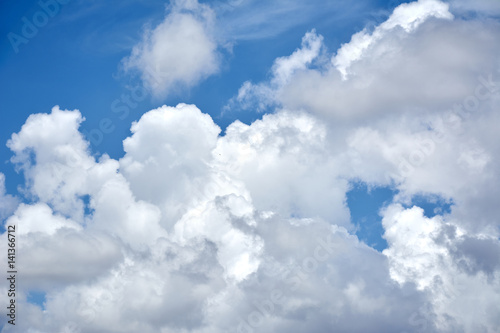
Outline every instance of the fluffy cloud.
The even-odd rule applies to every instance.
[[[240,108],[244,110],[255,109],[258,111],[264,111],[277,103],[277,98],[280,88],[287,84],[295,73],[305,69],[319,56],[322,46],[322,36],[318,36],[314,30],[307,33],[302,39],[301,48],[296,50],[292,55],[278,58],[274,63],[271,72],[272,77],[270,82],[256,84],[246,81],[239,90],[237,96],[231,99],[225,107],[226,111],[236,108]]]
[[[331,62],[324,65],[319,51],[322,37],[312,32],[304,37],[302,49],[289,57],[298,61],[297,53],[308,54],[296,71],[287,73],[286,80],[279,80],[276,70],[285,58],[275,61],[270,81],[256,84],[244,83],[229,105],[234,107],[263,109],[272,103],[288,109],[303,109],[335,122],[353,121],[360,122],[373,121],[390,113],[413,112],[420,113],[442,111],[453,108],[456,103],[473,94],[481,80],[487,80],[488,75],[499,76],[496,56],[498,49],[499,24],[494,21],[485,22],[470,20],[453,19],[447,4],[437,1],[420,1],[398,6],[389,18],[374,29],[371,33],[365,30],[354,35],[349,43],[343,44],[331,58]]]
[[[138,122],[133,124],[132,129],[133,135],[124,141],[125,156],[120,160],[120,167],[129,182],[132,189],[137,197],[159,205],[163,211],[164,225],[173,225],[177,219],[185,213],[185,203],[194,199],[195,191],[209,178],[209,168],[208,164],[212,151],[216,144],[220,129],[207,114],[203,114],[194,106],[181,104],[174,108],[164,107],[145,113]]]
[[[335,140],[324,125],[316,119],[306,114],[294,114],[287,111],[272,115],[267,115],[249,126],[237,121],[226,128],[226,135],[220,139],[215,152],[217,167],[225,170],[232,176],[243,180],[251,194],[254,203],[258,209],[273,211],[286,216],[321,218],[327,220],[331,219],[336,224],[345,226],[349,225],[349,214],[344,205],[345,193],[348,187],[346,179],[341,177],[343,167],[340,159],[332,154],[330,143]]]
[[[290,56],[276,59],[270,82],[250,85],[256,105],[277,106],[276,111],[249,125],[237,121],[228,126],[224,134],[211,118],[193,105],[162,106],[146,113],[131,126],[132,135],[124,140],[124,156],[117,161],[105,155],[96,161],[78,130],[83,118],[79,111],[53,109],[51,113],[32,115],[7,144],[14,154],[12,160],[25,177],[24,204],[9,203],[7,224],[18,225],[20,266],[26,277],[19,285],[18,301],[27,314],[19,324],[19,330],[42,332],[329,332],[494,332],[500,329],[498,301],[500,296],[499,209],[495,201],[499,194],[500,146],[498,138],[497,49],[498,23],[452,20],[447,5],[431,0],[400,6],[388,20],[365,37],[371,40],[344,63],[345,78],[334,64],[341,51],[327,65],[321,63],[322,38],[314,32],[306,33],[302,46]],[[356,238],[345,198],[352,181],[366,182],[369,186],[390,186],[399,192],[380,213],[388,248],[379,253]],[[421,207],[408,205],[416,195],[442,198],[454,204],[449,212],[425,216]],[[165,23],[169,30],[176,15],[191,15],[204,6],[194,2],[183,2],[189,13],[173,10]],[[47,293],[44,308],[26,302],[28,293],[35,290]]]
[[[338,164],[350,178],[359,178],[373,184],[388,185],[394,182],[409,196],[419,193],[435,193],[460,204],[455,206],[454,213],[460,215],[460,221],[476,231],[490,229],[496,234],[496,218],[491,200],[497,193],[492,185],[498,178],[496,172],[498,149],[495,131],[492,127],[498,120],[496,109],[499,98],[499,70],[496,58],[499,32],[498,22],[492,20],[484,21],[454,19],[447,4],[435,1],[421,1],[398,6],[390,17],[371,32],[364,31],[353,36],[351,42],[342,46],[332,58],[332,62],[323,66],[311,66],[310,62],[277,85],[275,79],[253,85],[244,85],[233,102],[242,96],[252,96],[250,88],[266,89],[256,100],[267,103],[267,96],[273,96],[273,102],[280,108],[305,111],[326,121],[333,130],[329,132],[328,141],[345,149]],[[475,184],[483,190],[473,195],[469,190],[470,184]],[[303,40],[312,38],[311,32]],[[341,144],[346,138],[347,148]],[[246,99],[240,99],[245,107]]]
[[[53,200],[50,196],[32,205],[22,204],[8,222],[20,227],[20,251],[30,258],[22,268],[26,275],[22,293],[35,289],[47,292],[45,310],[29,305],[32,316],[20,326],[46,331],[72,329],[88,332],[106,330],[131,332],[139,330],[146,332],[190,330],[200,332],[239,330],[243,332],[326,330],[334,327],[341,331],[361,332],[371,329],[396,332],[425,330],[431,332],[493,330],[499,327],[493,319],[495,297],[499,294],[497,279],[500,270],[498,256],[483,257],[482,252],[499,249],[498,238],[467,231],[453,216],[425,218],[419,208],[404,209],[398,203],[381,212],[389,248],[383,253],[377,252],[350,235],[349,214],[344,202],[349,180],[357,170],[341,164],[346,161],[345,149],[357,147],[337,140],[326,125],[303,113],[280,112],[248,125],[237,122],[228,127],[226,135],[219,138],[219,129],[208,116],[193,106],[181,104],[176,107],[162,107],[147,113],[133,126],[132,135],[123,142],[127,153],[120,161],[105,159],[93,163],[84,173],[91,174],[109,164],[106,179],[87,192],[91,213],[86,216],[83,225],[62,214],[64,209],[54,211],[44,202]],[[484,311],[480,322],[467,313],[466,301],[479,292],[486,298],[480,304]],[[61,110],[34,117],[32,135],[38,135],[47,119],[58,122]],[[152,196],[146,189],[162,177],[160,170],[182,182],[161,185]],[[73,138],[77,133],[79,111],[63,111],[73,115]],[[194,195],[173,199],[169,191],[181,192],[187,188]],[[37,164],[30,164],[25,171],[36,180]],[[174,202],[183,207],[173,214],[169,205]],[[186,169],[177,169],[174,161],[184,161]],[[87,182],[97,184],[96,179],[86,175]],[[470,289],[458,289],[457,283]],[[83,182],[82,188],[92,188]]]
[[[282,88],[282,104],[289,108],[303,108],[322,116],[337,121],[372,121],[389,113],[440,111],[453,108],[454,104],[473,93],[479,83],[478,76],[498,75],[495,55],[499,28],[496,23],[484,24],[474,21],[449,21],[441,19],[425,21],[416,31],[408,32],[402,29],[395,29],[383,35],[380,40],[372,44],[363,51],[362,56],[350,64],[348,77],[345,81],[336,66],[328,67],[323,70],[311,70],[301,73],[288,85]]]
[[[344,78],[346,78],[350,65],[363,57],[366,50],[393,29],[401,28],[407,32],[412,32],[422,23],[430,17],[449,19],[453,18],[452,14],[448,11],[448,5],[442,2],[433,0],[420,0],[420,1],[403,4],[397,7],[389,18],[384,22],[375,28],[371,34],[364,30],[353,35],[350,42],[342,45],[337,52],[336,56],[331,61]]]
[[[492,332],[498,329],[498,321],[492,320],[500,310],[497,300],[500,289],[498,277],[499,261],[499,238],[486,235],[468,235],[448,217],[435,217],[430,219],[425,217],[421,208],[415,207],[406,210],[397,204],[387,207],[384,213],[383,225],[386,230],[385,237],[389,244],[389,248],[383,252],[389,257],[391,276],[400,283],[411,282],[416,284],[419,289],[428,291],[436,315],[435,324],[440,331],[459,331],[474,332],[479,331]],[[465,304],[474,299],[474,312]],[[492,251],[489,255],[485,251]]]
[[[173,93],[178,93],[180,88],[189,88],[195,85],[201,80],[217,72],[219,68],[219,62],[217,49],[218,45],[212,32],[214,21],[214,13],[208,5],[199,3],[195,0],[179,0],[172,3],[165,18],[159,25],[152,29],[147,27],[141,40],[133,49],[130,56],[122,60],[126,71],[134,70],[138,71],[145,86],[149,89],[155,97],[162,98]]]

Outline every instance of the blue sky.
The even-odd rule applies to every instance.
[[[5,226],[18,225],[18,330],[44,332],[330,332],[491,332],[499,330],[500,260],[500,212],[496,202],[500,189],[500,141],[498,135],[500,96],[500,3],[496,0],[339,1],[297,0],[156,1],[38,0],[0,3],[0,184],[1,251],[7,252]],[[3,314],[0,318],[0,332],[16,332]]]

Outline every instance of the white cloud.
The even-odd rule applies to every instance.
[[[329,135],[326,127],[316,119],[306,114],[294,114],[287,111],[272,115],[267,115],[249,126],[237,121],[230,125],[226,130],[226,135],[220,139],[214,152],[216,166],[234,177],[243,181],[250,193],[255,206],[262,211],[273,211],[289,217],[319,217],[345,227],[348,223],[348,213],[344,206],[344,198],[348,185],[346,180],[339,177],[343,169],[339,159],[331,155],[329,140],[335,139]]]
[[[421,24],[430,17],[446,19],[452,19],[453,15],[448,10],[449,5],[437,0],[420,0],[415,2],[405,3],[398,6],[387,20],[375,28],[372,34],[364,30],[353,35],[350,42],[342,45],[337,52],[336,56],[332,58],[332,62],[342,75],[344,79],[347,77],[348,71],[351,64],[363,57],[363,53],[373,44],[383,37],[386,33],[398,27],[403,29],[407,32],[412,32]]]
[[[249,81],[244,82],[237,95],[231,99],[224,109],[227,111],[236,108],[240,108],[244,110],[255,109],[262,112],[268,108],[275,105],[279,99],[280,88],[287,84],[293,75],[307,68],[320,54],[323,37],[316,34],[315,30],[311,30],[302,38],[301,47],[288,56],[277,58],[274,62],[271,71],[271,78],[269,82],[257,84],[254,84]]]
[[[391,276],[400,283],[412,282],[432,295],[430,298],[437,316],[436,321],[437,327],[442,331],[452,331],[463,330],[467,332],[483,331],[488,332],[498,330],[498,322],[491,320],[500,309],[497,300],[500,294],[500,285],[498,281],[500,262],[498,238],[485,235],[467,235],[451,221],[446,221],[446,217],[435,217],[430,219],[423,216],[423,210],[417,207],[405,210],[399,205],[392,205],[385,210],[383,224],[386,231],[384,236],[389,244],[389,248],[383,252],[389,257]],[[472,300],[480,300],[475,302],[473,311],[466,304]],[[489,258],[483,255],[485,249],[494,251]]]
[[[497,249],[499,239],[476,232],[456,219],[459,215],[426,219],[419,208],[404,209],[396,203],[383,212],[388,248],[382,255],[362,243],[349,233],[349,214],[344,204],[349,178],[367,178],[358,168],[351,168],[354,148],[363,157],[379,158],[375,152],[371,155],[358,148],[367,141],[385,147],[385,133],[366,134],[348,142],[336,137],[330,126],[307,114],[281,111],[248,125],[237,122],[229,126],[225,136],[218,137],[219,129],[208,116],[193,106],[181,104],[176,107],[162,107],[145,114],[133,127],[132,136],[123,142],[127,153],[120,162],[105,158],[85,170],[83,178],[95,185],[82,184],[82,188],[89,188],[91,214],[86,216],[83,225],[52,211],[44,202],[53,199],[48,197],[33,205],[21,205],[9,222],[19,225],[21,251],[31,258],[22,269],[26,275],[24,288],[37,288],[47,292],[46,311],[32,307],[33,315],[21,324],[22,329],[35,328],[44,331],[58,331],[70,326],[89,332],[104,330],[131,332],[139,330],[146,332],[189,330],[204,332],[251,328],[265,332],[321,331],[334,327],[341,331],[363,332],[375,328],[380,331],[417,331],[421,329],[431,332],[493,330],[498,327],[491,315],[496,311],[494,300],[500,292],[495,280],[500,271],[499,256],[482,257],[482,252]],[[484,312],[480,322],[468,313],[467,301],[475,292],[484,295],[480,305]],[[60,113],[54,112],[30,120],[32,134],[37,138],[45,123],[59,120]],[[145,190],[154,183],[182,177],[183,171],[191,175],[182,182],[160,185],[153,195]],[[174,199],[180,209],[172,216],[169,206],[174,200],[169,191],[194,194]],[[25,165],[25,172],[37,180],[38,165]],[[404,127],[395,139],[411,146],[412,136],[404,137]],[[78,111],[64,111],[74,115],[72,131],[77,131]],[[48,153],[58,141],[36,149]],[[25,139],[26,127],[16,137]],[[467,286],[468,290],[457,289],[456,283]],[[177,169],[176,162],[185,164],[185,168]],[[97,180],[94,169],[105,179]],[[273,301],[278,289],[280,301]],[[380,174],[372,179],[382,182]]]
[[[322,71],[314,69],[300,73],[290,84],[281,89],[281,102],[285,107],[296,109],[301,108],[335,121],[374,121],[387,113],[420,112],[440,112],[453,108],[456,103],[460,103],[469,95],[473,94],[479,83],[478,77],[497,76],[496,43],[499,28],[497,24],[482,24],[476,21],[453,21],[436,20],[425,22],[416,30],[411,33],[395,30],[387,34],[363,53],[363,57],[350,65],[350,77],[346,80],[342,79],[336,68],[328,68]]]
[[[164,106],[144,114],[138,122],[132,125],[132,136],[124,140],[125,155],[120,161],[120,168],[130,184],[132,191],[138,198],[158,205],[162,211],[162,224],[169,229],[185,212],[190,201],[196,201],[197,194],[202,195],[202,187],[208,180],[210,176],[208,163],[211,157],[211,151],[215,147],[220,129],[211,118],[192,105],[179,104],[176,108]]]
[[[180,89],[193,87],[201,80],[219,71],[219,56],[217,50],[218,45],[213,34],[214,14],[210,6],[191,0],[173,1],[164,20],[157,26],[152,29],[146,28],[142,40],[133,49],[130,56],[123,60],[125,71],[136,70],[140,73],[144,85],[151,90],[153,95],[158,98],[163,98],[174,93],[178,93]]]
[[[31,205],[21,204],[13,216],[8,219],[6,223],[15,225],[22,224],[22,228],[18,232],[19,235],[23,235],[31,233],[40,233],[48,235],[53,235],[58,229],[65,228],[77,230],[81,230],[81,226],[75,222],[58,215],[54,215],[50,207],[44,203],[37,203],[39,204]]]
[[[303,109],[335,122],[351,121],[362,122],[373,121],[388,113],[416,112],[420,113],[442,111],[453,108],[455,104],[474,92],[479,82],[478,77],[497,76],[498,68],[496,57],[499,26],[494,21],[454,20],[447,4],[436,1],[421,1],[400,5],[388,19],[375,28],[372,34],[365,30],[356,34],[350,42],[343,45],[331,59],[331,64],[318,63],[315,67],[304,61],[301,69],[289,74],[286,80],[276,80],[274,73],[269,81],[254,84],[246,82],[230,102],[228,107],[260,110],[272,105],[294,110]]]
[[[95,164],[94,159],[88,155],[88,144],[78,130],[79,125],[84,119],[78,111],[74,112],[62,110],[56,105],[50,114],[34,114],[29,117],[19,133],[13,134],[7,145],[15,154],[11,161],[24,173],[28,194],[54,206],[56,210],[77,220],[83,222],[84,203],[78,196],[86,194],[85,181],[87,170]]]

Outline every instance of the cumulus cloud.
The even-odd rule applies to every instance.
[[[237,108],[245,110],[254,109],[261,112],[277,104],[278,100],[278,96],[280,88],[287,84],[295,73],[305,69],[320,55],[323,37],[316,34],[315,29],[305,34],[302,39],[301,48],[297,49],[291,55],[278,58],[274,62],[271,71],[271,81],[258,84],[254,84],[249,81],[244,82],[242,86],[238,91],[237,96],[233,97],[225,107],[225,112]]]
[[[179,89],[192,87],[201,80],[217,72],[219,68],[218,44],[213,33],[214,13],[208,5],[199,3],[195,0],[181,0],[173,2],[169,7],[168,11],[163,21],[154,28],[146,28],[142,39],[132,50],[131,55],[123,60],[123,64],[126,71],[138,71],[145,86],[149,89],[155,97],[163,98],[174,93],[178,93]]]
[[[55,106],[50,114],[34,114],[29,117],[19,133],[13,134],[7,145],[15,154],[11,160],[16,166],[18,170],[23,172],[26,181],[25,195],[49,203],[62,213],[82,223],[84,218],[84,203],[81,197],[88,192],[87,184],[94,184],[98,186],[100,182],[96,179],[90,182],[86,183],[87,170],[94,165],[94,159],[88,155],[88,143],[83,139],[83,135],[77,130],[80,124],[84,119],[79,112],[71,112]]]
[[[21,324],[23,329],[34,328],[43,331],[58,331],[70,328],[91,332],[104,330],[132,332],[139,330],[146,332],[190,330],[198,332],[227,331],[299,332],[306,330],[325,331],[334,327],[341,331],[361,332],[371,329],[396,332],[425,330],[431,332],[490,330],[499,328],[493,317],[498,290],[497,279],[500,269],[497,256],[482,257],[481,253],[498,247],[498,238],[475,232],[455,220],[460,215],[426,218],[419,207],[407,209],[396,203],[381,213],[389,248],[382,253],[375,251],[350,234],[349,212],[344,202],[349,178],[365,176],[346,163],[359,143],[351,145],[336,138],[330,127],[308,114],[282,111],[248,125],[235,121],[220,138],[219,130],[210,117],[191,105],[180,104],[176,107],[162,107],[146,113],[132,128],[132,135],[124,141],[125,155],[119,162],[108,158],[97,161],[86,155],[92,166],[85,168],[81,195],[89,195],[90,210],[81,223],[64,214],[65,207],[48,207],[52,197],[39,197],[36,204],[22,204],[7,222],[20,227],[20,251],[30,258],[22,267],[25,272],[24,295],[32,288],[46,292],[45,310],[29,305],[33,315]],[[78,137],[79,112],[54,109],[51,114],[39,115],[29,120],[34,136],[48,121],[62,122],[61,111],[73,115],[70,137]],[[481,321],[467,313],[466,301],[476,293],[484,295],[480,305],[484,310]],[[26,173],[37,180],[38,164],[23,165]],[[153,195],[145,190],[155,182],[182,179],[178,182],[160,184]],[[190,191],[193,195],[176,198],[171,192]],[[95,181],[96,168],[104,178],[100,182]],[[177,169],[176,160],[185,163],[185,169]],[[168,177],[163,180],[161,169]],[[25,127],[15,137],[21,137]]]
[[[303,109],[335,122],[354,121],[374,121],[387,113],[416,112],[423,113],[451,109],[469,95],[473,94],[479,83],[490,75],[498,78],[497,52],[499,27],[497,22],[454,19],[447,4],[437,1],[419,1],[398,6],[387,20],[374,28],[372,32],[364,30],[354,35],[349,43],[342,45],[326,64],[321,62],[312,66],[310,61],[305,61],[299,70],[288,76],[286,80],[276,80],[274,73],[270,80],[256,84],[244,83],[229,105],[235,107],[261,109],[269,105],[271,100],[276,106],[291,109]],[[309,33],[304,37],[305,41],[312,37]],[[319,50],[322,45],[318,45],[314,50]]]
[[[499,99],[496,79],[498,23],[452,20],[447,5],[434,1],[423,1],[400,6],[378,32],[365,35],[372,39],[346,67],[345,78],[332,63],[314,64],[322,55],[322,38],[313,31],[306,34],[301,47],[290,56],[275,60],[270,81],[253,85],[252,99],[277,110],[248,125],[236,120],[223,133],[210,117],[193,105],[162,106],[145,113],[131,128],[131,135],[123,141],[124,154],[118,161],[105,155],[96,160],[78,129],[83,119],[79,111],[53,108],[50,114],[33,114],[7,144],[13,153],[12,162],[25,177],[24,204],[9,203],[7,224],[18,226],[20,264],[25,278],[19,285],[18,301],[27,314],[17,327],[22,331],[53,332],[305,332],[492,332],[500,330],[498,299],[500,295],[499,210],[495,200],[499,195],[500,146],[497,131]],[[399,192],[380,213],[388,248],[380,253],[356,238],[345,196],[354,180],[373,186],[388,186]],[[426,216],[422,207],[409,205],[416,195],[438,197],[453,203],[449,212]],[[169,30],[176,15],[191,15],[204,6],[194,2],[183,2],[189,13],[173,9],[166,22]],[[33,289],[47,294],[44,308],[27,302],[27,296]],[[257,90],[266,88],[268,92],[280,92],[273,99]],[[7,244],[2,241],[0,248],[5,254]],[[463,109],[446,109],[456,103]],[[8,290],[3,283],[0,292]]]
[[[365,30],[357,33],[353,35],[350,42],[342,45],[337,52],[334,58],[332,58],[332,62],[345,79],[346,78],[348,69],[352,63],[362,58],[364,51],[380,39],[388,32],[396,28],[401,28],[407,32],[415,30],[420,24],[430,17],[449,19],[454,17],[448,10],[448,5],[442,2],[433,0],[421,0],[398,6],[387,20],[375,28],[373,32],[369,33]]]
[[[123,173],[127,178],[133,191],[137,197],[159,205],[163,208],[164,225],[172,225],[185,211],[185,202],[194,199],[197,184],[202,184],[207,181],[209,174],[208,162],[211,156],[211,151],[215,146],[220,129],[207,114],[203,114],[195,106],[181,104],[174,108],[165,106],[144,114],[138,122],[132,125],[132,136],[124,140],[125,155],[120,161],[120,167]]]
[[[498,327],[498,323],[491,320],[500,309],[496,301],[500,287],[496,273],[498,260],[496,247],[499,245],[498,238],[485,235],[472,236],[467,234],[448,217],[425,218],[422,208],[416,207],[405,209],[396,203],[385,210],[383,224],[386,231],[384,236],[390,245],[384,252],[389,259],[391,276],[400,283],[411,282],[416,284],[419,289],[427,290],[432,295],[430,299],[437,317],[435,323],[440,331],[456,331],[463,330],[467,332],[484,331],[495,331]],[[465,305],[470,298],[482,300],[475,303],[475,311],[471,313],[470,308]],[[484,256],[486,248],[493,250],[491,255]],[[496,272],[491,275],[492,269]]]
[[[237,121],[226,128],[226,135],[220,139],[215,151],[217,167],[227,171],[232,176],[243,180],[249,190],[254,203],[259,209],[277,212],[286,216],[307,217],[318,217],[326,220],[334,218],[335,224],[347,226],[349,222],[349,215],[344,206],[344,199],[348,186],[347,180],[339,176],[343,169],[339,158],[331,154],[330,142],[334,139],[320,121],[306,114],[294,114],[287,111],[272,115],[267,115],[249,126]],[[316,195],[322,193],[321,197]]]
[[[480,81],[478,77],[498,76],[497,61],[495,57],[499,26],[495,23],[485,24],[475,21],[464,21],[458,20],[449,22],[442,20],[429,20],[421,24],[419,28],[412,32],[396,29],[386,34],[365,50],[360,58],[350,64],[348,77],[345,81],[336,67],[329,67],[323,70],[311,70],[303,72],[282,89],[281,100],[283,105],[289,108],[303,108],[327,118],[343,121],[361,121],[368,119],[372,121],[388,113],[439,111],[451,109],[469,95],[473,94]]]

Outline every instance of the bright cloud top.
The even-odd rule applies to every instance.
[[[396,8],[391,16],[384,22],[375,28],[371,34],[364,30],[353,35],[350,42],[345,44],[338,50],[336,55],[332,60],[332,62],[345,79],[346,78],[348,69],[351,64],[362,57],[364,51],[371,45],[382,37],[386,33],[398,27],[403,29],[407,32],[412,32],[422,23],[426,20],[431,17],[446,19],[452,19],[453,15],[448,10],[448,5],[440,1],[434,0],[419,0],[419,1],[401,5]]]

